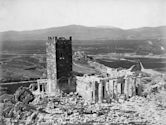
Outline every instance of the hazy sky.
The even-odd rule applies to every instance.
[[[44,28],[51,27],[67,25],[73,24],[91,26],[111,26],[118,27],[126,29],[133,28],[148,26],[157,26],[166,25],[166,0],[0,0],[0,31],[13,30],[27,30]]]

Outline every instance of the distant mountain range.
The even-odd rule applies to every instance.
[[[166,38],[164,34],[165,32],[166,34],[166,26],[154,27],[147,27],[132,29],[126,30],[114,27],[89,27],[78,25],[67,25],[69,26],[56,27],[44,29],[35,30],[27,31],[12,31],[0,32],[0,40],[5,41],[15,41],[34,40],[46,40],[48,36],[56,36],[61,37],[59,36],[67,37],[72,36],[74,40],[130,40],[135,39],[135,40],[154,39],[159,39]]]

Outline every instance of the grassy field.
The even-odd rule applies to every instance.
[[[0,71],[1,71],[0,78],[1,82],[7,82],[14,81],[27,80],[41,78],[43,75],[44,77],[45,69],[45,57],[43,56],[37,55],[14,55],[10,56],[6,55],[1,55],[3,56],[3,60],[1,60]]]
[[[46,77],[46,59],[45,55],[46,51],[45,41],[3,41],[0,50],[0,81],[2,82],[15,81],[33,79],[41,78],[42,77]],[[88,54],[97,55],[97,54],[118,53],[129,53],[144,54],[150,54],[148,53],[157,54],[161,54],[165,53],[166,50],[161,50],[161,46],[165,48],[166,48],[164,45],[164,41],[154,40],[90,40],[92,41],[86,40],[74,40],[73,43],[73,52],[76,51],[84,51]],[[79,64],[73,64],[73,68],[74,72],[83,73],[93,73],[96,72],[85,65]]]
[[[2,55],[3,57],[2,61],[1,59],[0,70],[0,82],[11,82],[16,81],[31,80],[41,78],[46,78],[46,58],[44,54],[38,54],[22,55],[16,54],[18,55],[11,55],[13,56],[6,55]],[[94,69],[90,68],[87,64],[85,65],[78,62],[74,62],[73,65],[73,72],[77,74],[77,75],[86,74],[92,74],[96,72]]]

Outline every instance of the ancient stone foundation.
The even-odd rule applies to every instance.
[[[107,102],[112,101],[110,100],[114,99],[118,101],[123,95],[124,98],[122,99],[126,99],[131,97],[137,95],[141,96],[142,91],[141,84],[141,77],[129,76],[128,76],[124,78],[103,78],[99,76],[88,76],[86,75],[82,77],[78,77],[77,75],[77,85],[76,89],[79,94],[86,100],[89,102],[95,102],[102,103],[104,99]]]

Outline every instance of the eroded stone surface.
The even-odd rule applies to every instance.
[[[13,112],[15,117],[13,117],[16,121],[21,123],[23,121],[28,124],[40,124],[38,125],[45,124],[58,124],[75,123],[73,124],[90,123],[88,124],[95,123],[105,124],[108,123],[122,123],[131,124],[138,123],[136,124],[157,125],[164,125],[165,123],[166,109],[165,102],[161,102],[164,100],[159,98],[165,98],[166,92],[162,92],[157,94],[152,94],[148,97],[147,98],[136,96],[133,97],[121,103],[114,100],[113,99],[111,103],[89,103],[76,93],[64,94],[63,96],[55,97],[48,97],[46,96],[42,98],[38,97],[30,104],[25,107],[21,102],[15,104],[14,107],[15,107]]]
[[[18,88],[14,95],[14,97],[17,103],[19,101],[24,103],[27,104],[33,101],[35,97],[34,96],[31,91],[27,88],[23,87],[19,87],[21,88]]]

